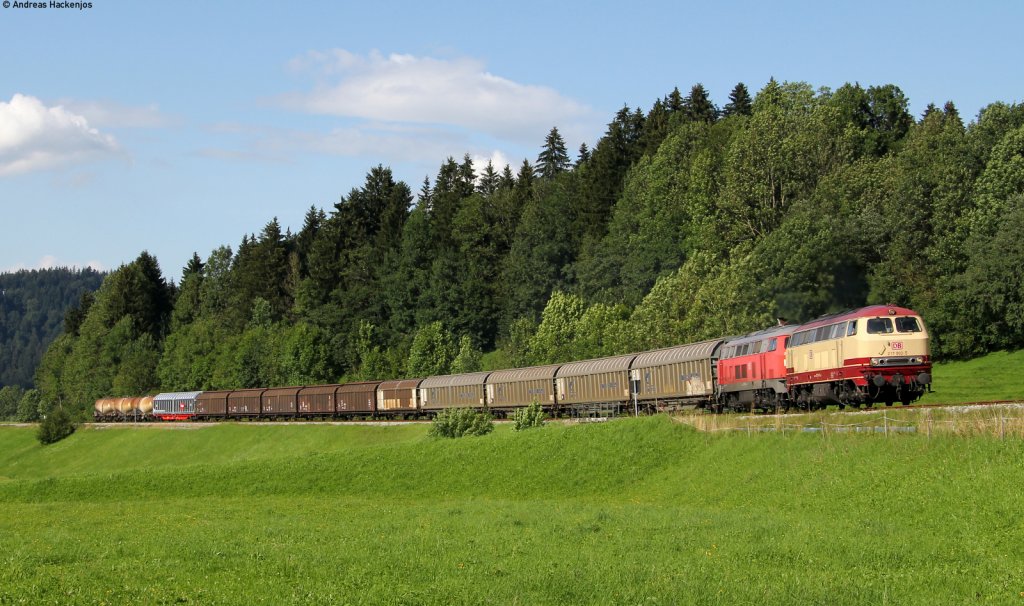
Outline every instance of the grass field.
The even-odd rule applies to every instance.
[[[504,426],[490,436],[437,442],[425,437],[426,427],[253,426],[221,425],[194,430],[158,428],[83,429],[58,445],[38,447],[32,428],[0,427],[0,603],[310,604],[1024,604],[1023,442],[984,437],[704,433],[661,416],[581,425],[555,425],[517,435]]]
[[[1013,352],[997,352],[968,361],[957,361],[933,365],[934,392],[927,394],[922,398],[921,403],[958,403],[984,401],[1024,400],[1024,349]]]

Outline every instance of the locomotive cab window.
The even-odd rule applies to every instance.
[[[852,320],[849,324],[847,332],[847,336],[853,336],[857,334],[857,322]]]
[[[888,318],[869,318],[867,321],[867,334],[889,334],[894,333],[892,321]]]
[[[918,320],[914,317],[897,317],[895,321],[897,331],[902,333],[913,332],[920,332],[921,330]]]

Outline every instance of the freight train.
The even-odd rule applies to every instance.
[[[536,402],[555,415],[600,407],[611,411],[698,408],[716,412],[743,411],[811,410],[832,404],[842,408],[880,403],[909,405],[931,386],[931,362],[927,332],[919,313],[893,305],[876,305],[821,317],[802,325],[782,325],[736,337],[727,337],[639,353],[545,366],[410,379],[310,386],[162,393],[150,398],[120,398],[96,400],[94,414],[97,420],[150,420],[287,419],[429,416],[448,408],[486,408],[500,416]]]

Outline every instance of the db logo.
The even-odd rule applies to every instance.
[[[902,350],[903,348],[903,343],[901,342],[890,342],[889,347],[893,350]]]

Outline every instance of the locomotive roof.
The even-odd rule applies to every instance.
[[[788,325],[775,326],[748,334],[734,337],[727,337],[724,344],[731,345],[738,345],[762,340],[767,338],[790,335],[797,330],[801,326],[796,324]]]
[[[892,316],[897,315],[920,315],[911,309],[893,305],[872,305],[864,307],[821,316],[820,317],[798,326],[797,329],[802,330],[825,325],[840,321],[864,317]]]

